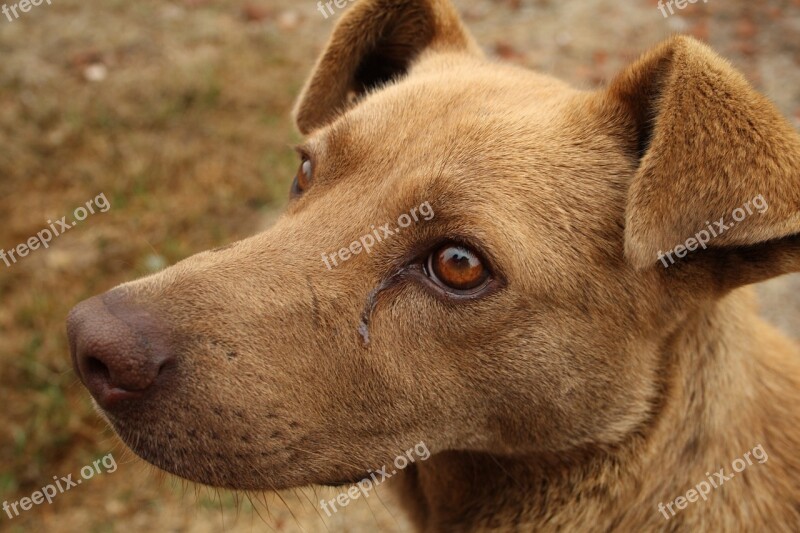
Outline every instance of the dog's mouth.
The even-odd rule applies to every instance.
[[[313,473],[303,469],[296,469],[291,466],[312,463],[317,454],[296,453],[306,446],[297,447],[295,441],[272,441],[255,437],[247,444],[233,441],[221,433],[217,434],[209,428],[187,428],[185,424],[164,424],[160,421],[142,420],[131,421],[97,407],[97,411],[114,431],[125,446],[137,457],[165,472],[196,483],[237,490],[279,490],[312,484],[336,488],[350,486],[369,479],[369,473],[365,470],[354,473],[334,469]]]
[[[337,481],[320,483],[320,485],[336,488],[358,484],[358,483],[369,479],[369,474],[363,474],[365,475],[355,476],[343,480]]]

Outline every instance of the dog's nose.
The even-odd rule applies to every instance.
[[[130,304],[120,292],[112,291],[103,295],[91,298],[80,303],[71,311],[67,320],[67,330],[72,360],[76,372],[84,384],[103,409],[109,409],[137,399],[157,388],[160,376],[172,360],[167,333],[163,325],[144,309]]]

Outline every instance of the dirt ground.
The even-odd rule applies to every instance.
[[[112,207],[97,213],[11,267],[0,266],[0,500],[17,501],[59,476],[65,476],[111,452],[119,465],[116,471],[99,475],[12,520],[0,513],[0,530],[65,532],[164,531],[405,531],[409,527],[385,486],[367,500],[358,500],[329,519],[316,502],[335,497],[336,490],[316,488],[285,493],[247,496],[197,487],[160,474],[125,451],[99,419],[70,367],[63,320],[75,302],[203,250],[247,236],[268,224],[285,202],[297,161],[289,145],[300,140],[288,116],[292,101],[342,10],[325,20],[313,0],[255,0],[248,2],[213,0],[52,0],[11,21],[0,15],[0,248],[10,249],[101,193]],[[642,52],[674,32],[685,32],[708,42],[730,60],[800,128],[800,0],[707,0],[663,18],[655,0],[616,3],[606,0],[456,0],[469,28],[490,55],[558,76],[586,89],[600,86]],[[761,288],[766,315],[800,340],[800,277],[786,277]]]

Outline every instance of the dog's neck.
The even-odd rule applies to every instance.
[[[436,455],[407,472],[397,488],[422,530],[438,530],[445,525],[452,530],[505,529],[516,526],[537,531],[564,530],[608,530],[705,529],[712,524],[724,530],[766,529],[800,523],[800,505],[790,499],[800,488],[795,485],[800,477],[800,414],[792,410],[800,393],[800,354],[795,346],[755,317],[749,290],[739,290],[712,306],[697,310],[683,320],[663,344],[664,386],[651,418],[643,429],[618,446],[582,450],[553,457],[512,458],[455,451]],[[723,467],[725,477],[735,472],[731,463],[760,445],[768,457],[762,462],[751,454],[744,470],[723,482],[716,474]],[[701,483],[713,480],[718,488],[711,487],[705,501],[683,502],[683,509],[674,501]]]

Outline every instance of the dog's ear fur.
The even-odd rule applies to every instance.
[[[767,99],[756,92],[738,71],[704,45],[689,37],[678,36],[662,44],[627,69],[612,82],[605,96],[613,107],[615,116],[623,116],[630,153],[638,161],[638,168],[629,189],[625,217],[625,255],[639,269],[655,266],[660,252],[671,250],[724,216],[729,221],[734,210],[761,195],[768,208],[763,214],[755,212],[709,241],[707,250],[698,249],[696,255],[712,253],[714,265],[725,267],[738,285],[800,269],[800,136]]]
[[[294,113],[299,130],[305,134],[329,123],[357,99],[370,90],[405,74],[414,60],[425,50],[458,51],[481,55],[481,51],[464,27],[455,9],[448,0],[361,0],[347,10],[337,25],[329,42],[297,102]]]

